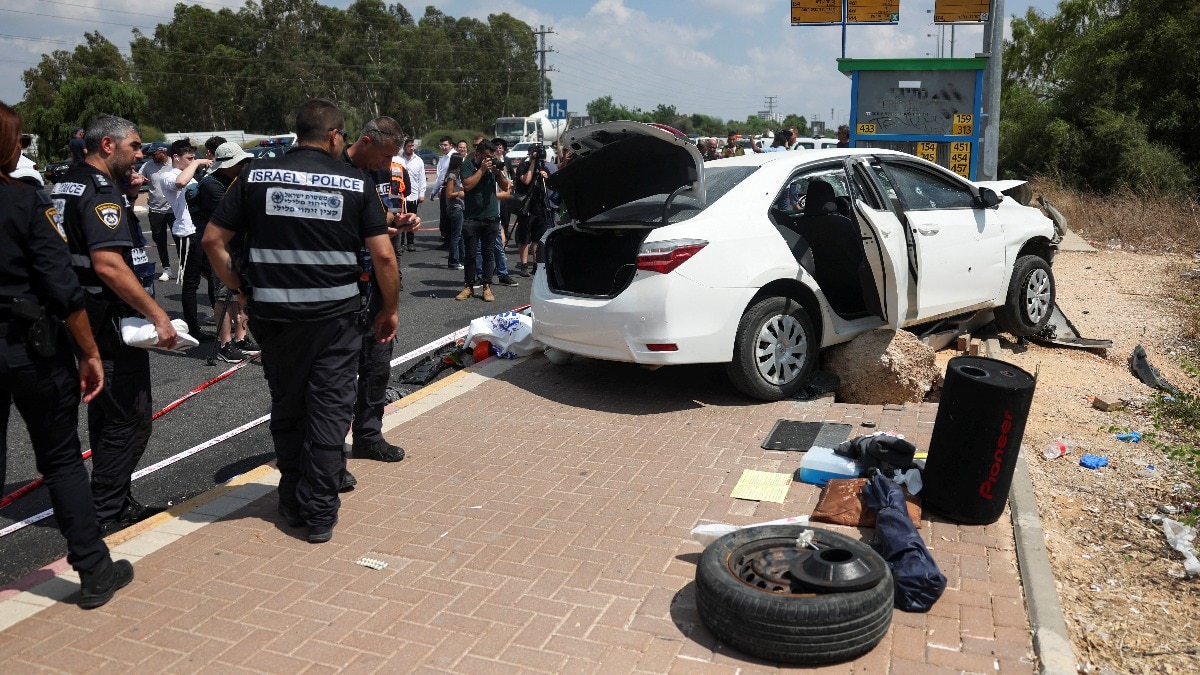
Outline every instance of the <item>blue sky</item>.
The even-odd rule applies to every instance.
[[[773,97],[778,111],[836,123],[845,122],[849,112],[849,80],[836,69],[841,50],[841,27],[791,27],[788,0],[422,0],[403,4],[419,18],[430,3],[450,16],[470,16],[485,20],[488,14],[507,12],[535,27],[543,25],[554,30],[547,38],[553,97],[567,99],[570,111],[583,113],[589,101],[610,94],[616,103],[649,110],[660,104],[674,105],[678,111],[742,120],[765,107],[767,97]],[[23,98],[22,71],[36,64],[41,54],[56,49],[73,49],[87,31],[98,30],[127,53],[131,25],[151,34],[155,23],[169,21],[175,2],[167,0],[9,0],[0,11],[0,99],[10,104]],[[933,0],[901,0],[899,25],[849,27],[845,54],[852,59],[937,56],[940,28],[932,24]],[[982,49],[982,27],[965,25],[954,28],[954,56],[970,56]],[[1030,8],[1054,15],[1058,0],[1005,0],[1006,34],[1010,16],[1023,14]],[[207,0],[197,3],[210,8],[242,6],[241,0]],[[950,56],[950,27],[945,27],[942,51]],[[325,4],[346,7],[350,0],[325,0]]]

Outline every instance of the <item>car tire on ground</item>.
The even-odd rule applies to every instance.
[[[742,316],[735,337],[732,361],[726,365],[726,373],[736,389],[750,397],[768,401],[782,400],[797,393],[815,366],[819,348],[811,321],[803,307],[794,298],[772,297],[764,299],[750,307]]]
[[[793,561],[808,550],[796,548],[796,538],[809,527],[800,525],[748,527],[723,536],[705,549],[696,572],[696,603],[702,621],[716,638],[749,655],[779,663],[818,664],[849,660],[865,654],[878,644],[890,627],[894,598],[893,579],[889,569],[877,583],[863,590],[834,593],[796,593],[788,570]],[[869,546],[833,531],[814,529],[813,543],[822,549],[836,549],[850,555],[880,557]],[[873,564],[887,566],[881,558]]]
[[[995,310],[996,321],[1000,328],[1016,337],[1023,337],[1039,333],[1048,323],[1055,305],[1056,291],[1052,270],[1048,262],[1037,255],[1025,255],[1018,258],[1014,267],[1005,304]]]

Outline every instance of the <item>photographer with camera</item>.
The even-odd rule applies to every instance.
[[[497,186],[503,191],[509,190],[511,184],[503,171],[502,162],[494,157],[495,147],[490,141],[482,140],[476,146],[474,156],[465,160],[461,166],[462,184],[465,191],[463,236],[465,241],[466,254],[464,260],[464,289],[456,296],[455,300],[467,300],[473,296],[473,287],[479,274],[476,262],[476,251],[482,248],[483,269],[482,274],[482,299],[490,303],[495,299],[490,284],[495,268],[495,247],[491,244],[499,234],[499,203],[497,195]]]
[[[548,190],[545,182],[548,177],[557,170],[555,165],[546,161],[546,149],[540,144],[535,144],[530,147],[528,156],[519,166],[516,172],[518,193],[521,193],[517,209],[518,216],[516,234],[519,249],[520,263],[516,271],[520,276],[529,277],[536,269],[536,247],[544,234],[548,226],[551,209],[548,203]],[[528,262],[532,252],[534,263]]]

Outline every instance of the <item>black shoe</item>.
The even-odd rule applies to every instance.
[[[498,284],[502,286],[515,287],[520,285],[508,275],[501,275],[498,279]]]
[[[156,510],[142,504],[131,495],[126,496],[125,503],[117,518],[116,522],[122,526],[128,526],[136,523],[142,520],[156,512]]]
[[[113,561],[109,556],[96,569],[90,572],[81,572],[81,589],[79,605],[82,609],[92,609],[100,607],[110,600],[117,590],[129,584],[134,578],[133,566],[126,560]]]
[[[283,517],[287,525],[294,528],[299,527],[305,524],[304,519],[299,515],[298,511],[295,510],[280,504],[278,508],[278,512],[281,517]]]
[[[530,273],[526,269],[526,265],[522,264],[516,268],[515,273],[519,276],[526,278],[531,277]]]
[[[359,446],[354,449],[356,454],[360,453],[374,460],[385,462],[399,462],[405,458],[405,452],[403,448],[392,444],[384,440],[373,443]]]
[[[100,536],[103,538],[113,533],[121,530],[128,526],[128,523],[124,523],[114,520],[99,524]]]
[[[357,484],[357,480],[347,468],[344,472],[340,486],[338,491],[342,493],[352,491]]]
[[[414,252],[418,251],[416,246],[412,244],[408,244],[405,250],[409,252]]]
[[[243,339],[234,341],[234,345],[244,353],[251,356],[259,354],[261,352],[261,348],[251,335],[247,334]]]
[[[333,530],[338,522],[336,515],[333,523],[328,525],[309,525],[307,539],[309,543],[326,543],[332,539]]]
[[[250,355],[238,347],[235,341],[231,341],[220,347],[218,351],[218,358],[222,361],[228,363],[238,363],[250,357]]]

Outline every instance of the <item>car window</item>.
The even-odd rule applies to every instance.
[[[717,201],[759,168],[754,166],[746,167],[710,167],[705,166],[705,192],[707,203],[702,203],[690,197],[685,193],[681,193],[671,204],[668,223],[676,223],[689,219]],[[589,223],[621,222],[660,223],[662,218],[662,207],[666,200],[667,195],[654,195],[612,209],[591,219]]]
[[[921,210],[974,208],[974,195],[965,187],[946,178],[910,165],[889,162],[886,166],[886,173],[891,176],[891,183],[907,210]]]
[[[831,184],[837,197],[848,197],[850,193],[847,186],[845,173],[840,167],[834,168],[830,167],[815,170],[809,170],[803,173],[793,175],[784,185],[774,203],[774,208],[789,213],[802,213],[804,208],[804,197],[807,193],[809,181],[819,178]]]

